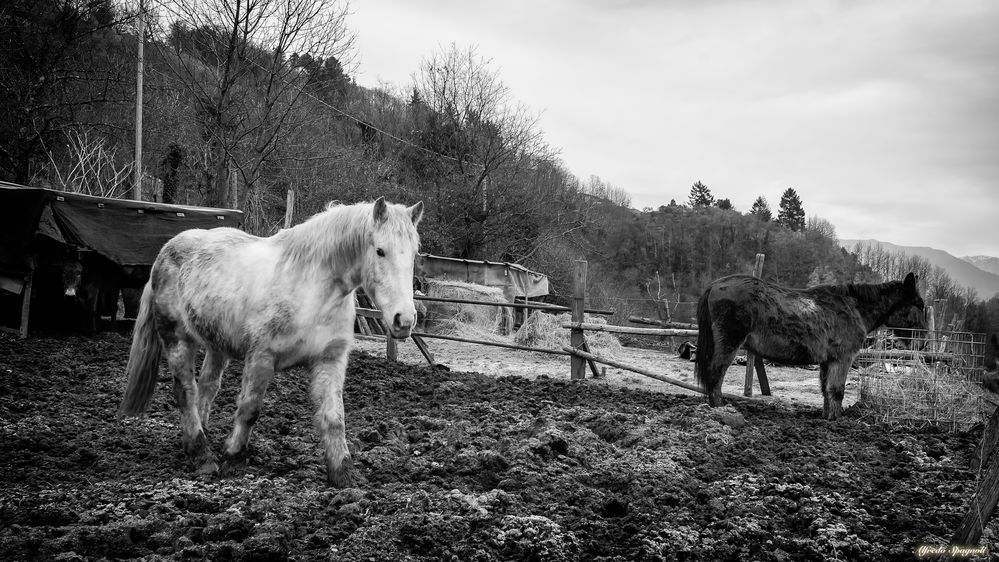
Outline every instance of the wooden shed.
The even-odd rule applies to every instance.
[[[141,286],[147,279],[149,269],[163,244],[179,232],[193,228],[242,227],[243,213],[235,210],[106,198],[0,182],[0,328],[15,331],[26,337],[34,307],[60,307],[58,301],[71,266],[77,266],[83,277],[103,294],[113,294],[116,306],[118,290],[124,286]],[[97,300],[92,294],[91,306],[96,306]]]

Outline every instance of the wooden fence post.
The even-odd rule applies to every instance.
[[[926,346],[929,350],[934,352],[937,351],[936,342],[936,333],[935,320],[934,307],[930,305],[925,308],[927,324],[927,339],[928,345]]]
[[[981,471],[987,464],[999,437],[999,408],[997,408],[989,418],[978,447],[973,453],[971,464],[971,469],[980,475]]]
[[[752,353],[747,350],[747,357],[744,390],[744,396],[752,396],[753,392],[752,388],[753,382],[753,371],[757,364],[757,360]],[[765,258],[765,254],[756,253],[753,276],[758,278],[761,277]],[[761,373],[761,391],[766,382],[766,394],[769,394],[769,386],[765,374]],[[759,364],[762,369],[762,359]]]
[[[21,339],[27,338],[29,321],[32,292],[33,287],[34,267],[25,275],[22,291],[21,322],[19,328],[19,335]]]
[[[587,263],[584,259],[575,261],[573,296],[571,306],[571,313],[572,321],[581,325],[584,321],[585,291]],[[571,367],[571,380],[585,379],[586,362],[583,358],[573,354],[570,359]],[[574,349],[582,350],[585,344],[584,331],[580,328],[571,328],[570,333],[570,344]]]
[[[979,463],[979,471],[983,465],[987,467],[977,485],[968,509],[952,539],[951,545],[966,546],[975,546],[981,538],[985,527],[988,523],[999,500],[999,459],[988,459],[985,454]],[[983,443],[984,448],[993,449],[995,444],[996,433],[986,431],[982,439],[992,441]],[[993,414],[988,425],[994,426],[993,419],[999,418],[999,408]],[[949,552],[940,560],[954,560],[958,558]]]
[[[293,219],[295,200],[295,193],[293,189],[289,189],[287,193],[286,210],[284,221],[284,228],[290,228]]]
[[[229,169],[229,176],[228,178],[230,187],[231,209],[239,209],[239,192],[238,178],[236,174],[236,170],[230,165]]]
[[[388,360],[393,361],[397,361],[397,355],[398,343],[396,339],[386,329],[386,356]]]

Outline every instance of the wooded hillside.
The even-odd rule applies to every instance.
[[[568,293],[573,260],[588,259],[593,303],[631,314],[689,320],[691,305],[709,280],[731,273],[750,273],[756,253],[766,253],[765,278],[794,286],[826,282],[867,282],[902,276],[837,247],[834,227],[820,218],[804,219],[807,206],[790,187],[780,198],[779,214],[770,211],[763,193],[748,213],[733,209],[730,201],[692,177],[690,186],[662,185],[663,201],[691,192],[688,201],[635,211],[625,190],[599,178],[578,178],[568,171],[541,133],[536,113],[519,103],[486,58],[473,49],[453,45],[427,55],[407,86],[358,87],[351,75],[355,53],[346,4],[335,0],[295,3],[272,0],[165,0],[147,2],[144,24],[143,198],[170,202],[239,208],[246,213],[246,230],[268,236],[283,225],[287,190],[296,191],[295,221],[302,220],[333,200],[349,203],[383,196],[402,203],[425,202],[427,211],[421,226],[423,250],[439,255],[516,262],[549,275],[556,294]],[[137,44],[137,3],[114,0],[10,0],[0,12],[0,88],[0,180],[115,197],[133,197]],[[952,300],[948,314],[966,328],[993,326],[999,321],[999,306],[938,283],[932,298]]]

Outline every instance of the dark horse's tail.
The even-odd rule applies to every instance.
[[[695,377],[705,392],[710,392],[715,384],[710,368],[714,352],[714,341],[711,316],[708,304],[708,299],[711,287],[705,290],[698,303],[697,312],[698,335],[695,359]]]
[[[139,312],[135,323],[129,358],[126,369],[127,383],[124,396],[118,411],[118,417],[139,415],[147,410],[156,386],[162,344],[155,330],[151,283],[147,283],[142,294]]]

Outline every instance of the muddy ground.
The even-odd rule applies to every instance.
[[[909,560],[918,544],[945,544],[956,528],[974,488],[976,476],[967,469],[978,435],[879,426],[853,408],[839,422],[824,422],[813,405],[743,404],[712,411],[699,398],[546,377],[491,376],[394,363],[360,352],[351,357],[346,389],[347,431],[355,459],[353,488],[338,490],[325,486],[304,372],[281,373],[273,383],[251,442],[249,465],[227,478],[192,476],[180,451],[178,421],[167,383],[162,384],[148,418],[120,421],[113,417],[122,393],[127,336],[108,332],[94,339],[37,337],[24,341],[0,334],[0,559],[430,560]],[[217,451],[228,430],[238,389],[238,363],[227,371],[208,431]],[[993,546],[996,526],[989,526],[982,543]]]

